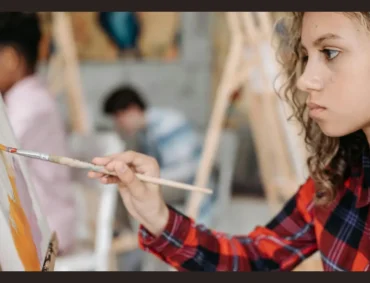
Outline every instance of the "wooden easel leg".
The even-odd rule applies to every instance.
[[[117,255],[116,253],[112,251],[110,254],[109,259],[109,271],[119,271],[118,264]]]
[[[58,252],[58,242],[57,237],[55,232],[54,231],[49,242],[48,248],[46,254],[44,262],[42,269],[43,272],[47,272],[54,271],[55,266],[55,262]]]

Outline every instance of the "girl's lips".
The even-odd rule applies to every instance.
[[[309,102],[307,105],[309,109],[309,116],[312,118],[320,118],[321,115],[322,117],[322,113],[325,112],[326,108],[320,105],[315,103]]]

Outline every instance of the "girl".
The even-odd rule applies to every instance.
[[[142,183],[134,176],[134,171],[151,176],[160,176],[156,160],[133,151],[102,158],[95,158],[93,162],[116,172],[119,177],[109,177],[90,172],[90,177],[99,179],[104,183],[119,183],[121,196],[130,213],[141,223],[139,239],[141,247],[179,270],[198,271],[290,271],[315,252],[319,250],[325,271],[370,271],[370,164],[369,160],[370,122],[370,13],[305,12],[293,14],[287,25],[288,37],[282,38],[279,50],[290,50],[289,56],[280,56],[288,79],[283,92],[292,105],[295,115],[305,129],[305,141],[311,152],[308,162],[310,177],[287,203],[280,213],[265,226],[259,226],[248,235],[231,237],[195,224],[193,220],[166,205],[157,185]]]

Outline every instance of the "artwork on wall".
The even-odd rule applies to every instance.
[[[78,52],[79,59],[89,61],[113,61],[118,59],[131,58],[141,60],[162,60],[169,61],[176,60],[179,55],[180,39],[181,35],[180,30],[180,12],[120,12],[68,12],[71,20]],[[52,20],[51,13],[40,13],[43,33],[43,39],[41,45],[40,60],[46,60],[52,52],[54,47],[51,35],[51,24]]]

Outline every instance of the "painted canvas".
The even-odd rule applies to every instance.
[[[49,242],[52,235],[47,223],[46,218],[41,211],[34,188],[30,180],[23,158],[4,152],[0,152],[0,229],[1,233],[0,246],[0,266],[3,271],[41,271],[48,249]],[[18,147],[6,113],[6,109],[2,98],[0,98],[0,123],[1,127],[0,136],[0,144],[13,147]]]
[[[68,12],[72,27],[78,54],[78,58],[82,61],[89,61],[112,62],[122,59],[151,60],[157,60],[172,61],[178,59],[180,47],[181,27],[181,16],[180,12],[141,12],[116,11],[112,12]],[[45,60],[53,53],[54,45],[51,33],[52,16],[50,12],[39,12],[43,34],[43,37],[40,48],[40,61]]]

